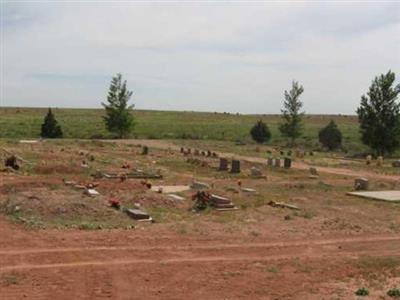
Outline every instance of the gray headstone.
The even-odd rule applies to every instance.
[[[277,159],[275,159],[275,167],[278,167],[278,169],[281,165],[281,159],[279,158]]]
[[[240,167],[240,161],[238,160],[232,160],[231,173],[239,173],[241,172]]]
[[[148,146],[143,146],[142,151],[142,155],[147,155],[149,151],[149,150]]]
[[[369,184],[369,183],[368,179],[364,178],[359,178],[355,179],[355,181],[354,186],[355,190],[368,190]]]
[[[290,158],[285,158],[284,161],[284,167],[287,168],[291,168],[291,164],[292,162]]]
[[[318,172],[316,168],[312,167],[309,169],[310,174],[314,176],[318,176]]]
[[[228,169],[228,160],[225,158],[220,158],[219,171],[227,171]]]

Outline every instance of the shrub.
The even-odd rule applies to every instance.
[[[364,287],[362,288],[360,288],[354,293],[358,296],[368,296],[369,294],[369,290]]]
[[[252,127],[252,128],[250,132],[253,139],[254,140],[258,143],[262,143],[267,142],[271,139],[271,133],[268,127],[265,123],[260,120]]]
[[[62,138],[63,134],[63,133],[60,126],[54,116],[51,109],[49,108],[48,112],[44,119],[44,122],[41,127],[41,137],[48,138]]]
[[[396,288],[392,289],[390,289],[387,293],[388,296],[394,298],[400,298],[400,289]]]
[[[332,120],[328,125],[319,131],[319,140],[322,145],[330,150],[334,150],[340,148],[342,143],[342,134],[341,132],[334,121]]]

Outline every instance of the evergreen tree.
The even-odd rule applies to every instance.
[[[281,110],[284,123],[280,124],[279,129],[283,136],[289,137],[291,140],[291,144],[293,145],[296,138],[300,137],[302,133],[302,118],[305,112],[300,112],[301,107],[302,109],[303,103],[299,99],[300,95],[304,92],[304,88],[298,82],[294,81],[292,83],[292,88],[289,92],[285,90],[284,96],[285,96],[284,106],[284,110]]]
[[[377,155],[383,155],[387,153],[392,153],[400,144],[400,103],[397,103],[397,97],[400,92],[400,85],[393,86],[395,79],[395,73],[390,71],[375,78],[372,83],[367,94],[362,96],[360,106],[357,111],[363,143],[367,145],[375,151]]]
[[[128,106],[128,102],[133,93],[127,90],[126,81],[122,81],[122,74],[118,74],[112,78],[111,84],[109,90],[107,98],[107,104],[103,103],[102,104],[106,111],[106,115],[104,118],[105,124],[108,130],[113,133],[119,138],[127,137],[133,129],[134,125],[134,118],[132,114],[133,105]]]
[[[41,126],[41,137],[46,138],[61,138],[63,137],[63,133],[61,128],[54,116],[54,115],[51,109],[49,107],[47,114],[44,119],[44,122]]]
[[[334,150],[340,148],[342,143],[342,134],[336,124],[332,119],[330,123],[319,131],[319,140],[322,145],[330,150]]]
[[[267,125],[261,120],[260,120],[252,127],[250,132],[253,139],[255,141],[258,143],[262,143],[267,142],[271,139],[271,133]]]

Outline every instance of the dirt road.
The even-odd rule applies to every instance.
[[[226,242],[222,239],[186,238],[172,233],[160,239],[153,237],[144,237],[141,232],[121,230],[84,232],[71,230],[62,233],[56,230],[34,232],[30,233],[1,219],[0,230],[3,237],[15,236],[16,240],[10,243],[3,241],[0,246],[0,294],[3,299],[144,299],[322,299],[313,296],[309,289],[316,288],[332,280],[349,269],[348,262],[362,256],[377,257],[390,256],[400,256],[400,236],[367,236],[295,241]],[[306,276],[296,268],[313,268],[320,269],[322,265],[329,267],[329,273],[320,271],[312,272]],[[288,287],[287,282],[301,282],[301,286]],[[30,247],[22,242],[30,235]],[[286,282],[285,286],[280,281]]]

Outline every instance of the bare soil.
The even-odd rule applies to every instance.
[[[370,292],[369,299],[389,299],[386,290],[400,285],[400,205],[377,202],[345,196],[346,191],[351,190],[354,177],[368,175],[373,187],[396,188],[399,177],[371,172],[361,174],[351,169],[317,168],[321,175],[316,181],[308,178],[308,165],[304,162],[295,162],[293,170],[273,170],[266,167],[263,158],[236,156],[242,160],[242,174],[236,175],[215,171],[218,160],[206,158],[208,166],[192,166],[178,151],[179,147],[169,142],[153,141],[125,141],[115,144],[101,142],[39,145],[34,148],[18,145],[7,147],[35,164],[15,173],[0,173],[0,299],[286,299],[358,299],[354,292],[361,287],[367,287]],[[129,179],[125,181],[90,178],[90,172],[99,169],[123,173],[122,166],[126,161],[132,166],[161,169],[165,177],[161,180],[149,180],[154,185],[187,185],[194,178],[211,183],[213,192],[232,199],[240,210],[231,212],[218,212],[210,210],[198,213],[190,211],[192,190],[179,193],[187,199],[182,203],[147,189],[139,179]],[[137,202],[154,216],[156,223],[141,223],[131,220],[124,214],[109,207],[109,198],[118,198],[124,206],[131,207]],[[97,181],[100,196],[92,198],[84,195],[82,191],[63,184],[63,178],[85,184]],[[272,207],[266,204],[271,200],[299,205],[300,211]],[[248,176],[250,167],[259,165],[267,179],[252,179]],[[89,162],[90,171],[79,167],[86,154],[78,153],[83,149],[95,157],[95,162]],[[151,147],[149,156],[140,156],[140,149],[132,144],[146,144]],[[256,194],[239,192],[238,180],[243,187],[255,188]]]

